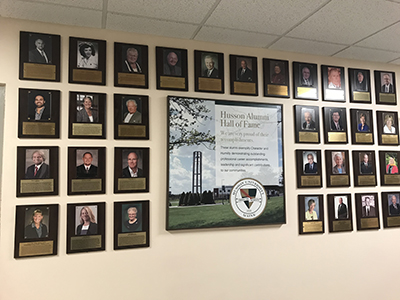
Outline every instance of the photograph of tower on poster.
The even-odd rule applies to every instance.
[[[270,224],[281,224],[286,222],[285,211],[282,132],[282,106],[277,104],[269,104],[176,97],[169,96],[168,100],[169,136],[169,166],[167,212],[167,230],[259,225]],[[256,218],[246,219],[235,212],[231,205],[230,197],[246,211],[250,211],[252,204],[260,200],[259,192],[247,189],[239,192],[236,196],[230,194],[236,182],[248,178],[259,182],[264,189],[267,197],[265,208]]]

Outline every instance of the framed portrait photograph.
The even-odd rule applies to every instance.
[[[384,228],[396,227],[400,227],[400,195],[399,191],[393,191],[391,192],[382,192],[381,195],[382,212],[383,218],[383,222]]]
[[[356,193],[355,196],[356,206],[357,226],[357,230],[380,229],[379,216],[378,193]]]
[[[57,255],[58,245],[58,216],[59,204],[38,204],[36,205],[24,205],[16,206],[15,237],[14,258],[20,258],[40,256]]]
[[[326,175],[326,181],[328,187],[346,187],[350,186],[349,158],[349,154],[348,150],[325,150]]]
[[[363,103],[370,104],[372,103],[371,98],[371,88],[370,75],[370,71],[365,69],[360,69],[348,68],[349,87],[350,97],[350,102],[355,103]]]
[[[148,46],[144,45],[120,43],[114,42],[114,86],[119,87],[148,88]]]
[[[310,106],[296,105],[294,106],[295,132],[295,139],[296,143],[313,143],[320,144],[320,130],[319,111],[319,107],[315,106]]]
[[[106,139],[106,94],[102,93],[71,92],[70,92],[69,95],[69,131],[68,138],[101,139]]]
[[[328,207],[329,232],[334,232],[353,231],[352,215],[352,211],[351,194],[328,194],[328,203],[327,201]]]
[[[377,120],[377,124],[378,144],[381,145],[391,145],[395,146],[399,145],[399,125],[398,112],[394,110],[392,111],[376,111]]]
[[[379,71],[374,71],[375,83],[375,88],[376,104],[397,105],[396,92],[396,87],[395,72]]]
[[[114,202],[114,250],[129,249],[133,248],[150,247],[149,214],[149,200],[143,200],[141,201],[122,201]]]
[[[114,139],[128,139],[149,140],[149,97],[141,95],[114,94]]]
[[[376,177],[376,166],[375,151],[352,151],[353,161],[354,186],[377,186]]]
[[[325,143],[336,144],[348,144],[347,127],[347,123],[346,108],[342,107],[343,108],[335,107],[323,107],[324,123],[324,137]]]
[[[100,85],[106,85],[106,40],[98,40],[85,38],[71,37],[69,39],[69,83]]]
[[[373,111],[365,109],[350,109],[351,121],[351,128],[352,144],[374,144],[374,139],[373,116]]]
[[[47,81],[60,82],[60,35],[56,35],[43,33],[39,33],[20,31],[20,38],[19,80],[28,80]]]
[[[299,234],[324,233],[324,202],[322,193],[317,195],[298,195],[298,202],[299,224]]]
[[[106,181],[105,171],[105,155],[106,147],[68,147],[68,195],[97,194],[104,194]]]
[[[59,147],[53,146],[42,146],[20,147],[17,147],[17,189],[16,193],[17,197],[45,196],[48,195],[58,195],[58,163]]]
[[[94,203],[71,203],[67,204],[67,254],[94,251],[101,251],[105,250],[105,202],[98,202]]]
[[[345,86],[344,71],[344,67],[321,65],[322,83],[323,88],[322,91],[324,101],[344,102],[346,101],[345,96]]]
[[[381,184],[382,186],[393,185],[400,185],[399,163],[400,155],[400,151],[379,151],[379,155]]]
[[[294,98],[297,99],[314,100],[318,100],[318,83],[317,66],[316,64],[299,62],[293,62],[293,80]]]
[[[297,177],[297,187],[299,188],[318,187],[322,187],[321,156],[321,150],[296,150],[296,155]]]
[[[59,127],[60,119],[60,90],[50,90],[24,89],[20,88],[19,93],[18,129],[18,138],[59,138],[60,125]]]
[[[248,56],[230,55],[230,90],[231,94],[242,95],[258,96],[258,80],[257,61],[257,57]]]
[[[188,91],[188,66],[187,51],[186,49],[174,48],[156,47],[156,63],[157,85],[157,89],[166,90]]]
[[[114,151],[114,193],[128,193],[149,192],[149,148],[128,148],[116,147]]]
[[[224,57],[223,53],[215,52],[194,50],[195,68],[195,91],[200,92],[220,93],[224,93]]]
[[[280,60],[263,58],[264,92],[264,96],[269,97],[289,98],[290,93],[289,88],[289,62],[286,60]]]

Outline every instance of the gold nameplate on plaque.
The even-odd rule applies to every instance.
[[[297,87],[297,93],[298,97],[305,98],[317,98],[317,90],[316,88],[304,87]]]
[[[222,91],[222,79],[208,78],[199,77],[198,80],[198,84],[199,90],[208,91],[214,91],[218,92]]]
[[[80,123],[73,123],[72,126],[72,135],[81,136],[102,136],[102,124],[81,123]]]
[[[346,142],[346,133],[344,132],[328,132],[328,142]]]
[[[141,190],[146,189],[146,178],[118,178],[118,190]]]
[[[92,249],[101,248],[102,235],[89,235],[85,236],[71,237],[71,250],[79,250]]]
[[[370,100],[370,93],[368,92],[353,92],[353,100],[356,101],[365,102],[369,102]]]
[[[24,63],[23,70],[24,78],[40,79],[49,80],[56,80],[56,65],[42,64],[28,63]]]
[[[234,93],[250,94],[252,95],[256,94],[256,83],[250,82],[234,82]]]
[[[349,185],[349,176],[347,175],[331,175],[330,178],[330,185],[334,186],[345,185]]]
[[[313,232],[322,232],[323,230],[323,225],[322,221],[315,221],[313,222],[303,222],[303,231],[304,233]]]
[[[385,144],[398,144],[398,137],[399,136],[395,135],[382,134],[382,143]]]
[[[71,184],[71,191],[74,192],[94,192],[101,191],[102,189],[102,179],[100,178],[97,178],[93,179],[72,179]]]
[[[355,133],[355,139],[357,143],[372,143],[373,141],[373,137],[372,133]]]
[[[273,95],[288,96],[288,88],[287,86],[279,85],[267,85],[267,92],[269,95]]]
[[[387,225],[390,227],[395,227],[400,226],[400,216],[395,216],[397,217],[388,217],[387,220]]]
[[[118,84],[123,85],[130,85],[145,86],[145,75],[143,74],[122,73],[118,73]]]
[[[174,77],[164,76],[160,76],[160,87],[163,88],[170,88],[185,89],[185,87],[186,79],[183,77]]]
[[[123,137],[145,137],[146,135],[146,126],[144,125],[118,125],[118,136]]]
[[[400,175],[396,174],[391,174],[393,175],[384,175],[384,183],[387,184],[396,185],[400,185]]]
[[[396,101],[395,94],[391,94],[379,93],[379,98],[380,102],[389,103],[395,103]]]
[[[358,178],[358,185],[376,185],[376,183],[375,176],[371,175],[359,175]]]
[[[22,134],[25,135],[46,135],[50,136],[55,135],[55,123],[48,123],[40,122],[36,123],[32,122],[23,122],[22,127]]]
[[[29,256],[46,255],[53,254],[53,241],[42,241],[38,242],[32,242],[20,243],[19,246],[19,255],[20,257]]]
[[[20,192],[21,194],[28,193],[43,193],[54,192],[54,179],[22,179],[20,182]]]
[[[301,186],[320,186],[321,184],[321,177],[319,176],[301,176]]]
[[[318,142],[318,132],[305,132],[301,131],[303,132],[299,132],[299,142]]]
[[[333,230],[334,232],[341,231],[351,231],[352,229],[351,221],[349,220],[341,220],[339,221],[333,221]]]
[[[136,233],[124,233],[118,234],[118,245],[119,247],[123,246],[127,246],[142,245],[146,244],[146,232],[140,232]]]
[[[362,218],[361,221],[361,227],[362,229],[367,228],[378,228],[379,226],[378,218]]]
[[[89,70],[77,69],[73,69],[73,75],[72,77],[73,81],[85,82],[96,83],[102,83],[102,71],[96,70]]]

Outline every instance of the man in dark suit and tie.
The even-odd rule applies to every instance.
[[[92,153],[88,152],[84,152],[82,160],[83,160],[83,164],[79,165],[77,168],[77,178],[93,178],[97,177],[98,167],[94,165],[92,165],[93,157]]]
[[[305,164],[305,173],[309,173],[313,174],[318,173],[318,166],[316,162],[314,162],[314,159],[313,154],[309,153],[307,156],[308,163]]]
[[[44,152],[40,150],[38,150],[33,152],[32,157],[34,164],[28,167],[25,175],[25,179],[48,179],[49,177],[49,165],[46,164],[45,161],[46,158]]]
[[[381,92],[384,93],[394,93],[393,86],[393,84],[391,82],[391,78],[389,74],[387,73],[386,72],[383,76],[383,85],[381,87]]]
[[[219,76],[218,69],[215,68],[215,63],[213,57],[209,55],[207,55],[204,60],[204,61],[206,68],[203,73],[204,78],[205,77],[214,78],[218,78]]]
[[[375,207],[371,204],[374,204],[374,200],[370,200],[370,197],[366,197],[364,202],[364,206],[362,208],[362,217],[376,217],[376,212]]]
[[[29,51],[29,62],[36,63],[50,64],[51,62],[51,58],[46,52],[44,48],[45,48],[45,44],[43,40],[39,38],[35,40],[35,49]]]
[[[143,170],[139,168],[138,167],[138,162],[139,160],[137,154],[134,152],[130,152],[128,155],[128,166],[124,168],[122,174],[124,178],[143,177]]]
[[[361,163],[360,168],[361,174],[373,174],[372,165],[373,164],[369,163],[369,157],[367,153],[365,153],[363,157],[363,161]]]
[[[310,69],[307,67],[303,67],[301,73],[302,71],[302,75],[301,84],[303,86],[311,86],[313,85],[312,80]]]
[[[358,71],[357,73],[356,88],[357,91],[366,91],[366,82],[365,77],[362,71]]]
[[[339,198],[338,213],[338,219],[347,219],[347,215],[348,213],[346,204],[343,203],[343,198],[341,197]]]
[[[389,212],[391,216],[400,215],[400,207],[398,203],[397,204],[397,199],[396,195],[392,195],[391,200],[392,204],[390,204],[389,208]]]
[[[305,122],[303,122],[302,127],[302,129],[307,130],[316,130],[315,123],[312,119],[312,115],[310,111],[305,111],[304,114],[304,118]]]
[[[344,129],[341,122],[340,118],[340,114],[339,111],[334,111],[332,114],[331,121],[331,125],[330,127],[331,131],[343,131]]]
[[[242,60],[241,63],[241,67],[238,69],[237,78],[238,81],[249,82],[253,81],[252,80],[252,70],[250,70],[247,66],[247,62],[244,60]]]

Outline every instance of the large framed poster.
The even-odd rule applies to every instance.
[[[169,122],[169,171],[167,201],[167,230],[172,230],[274,224],[286,223],[285,212],[283,162],[282,105],[177,97],[169,96],[168,100]]]

